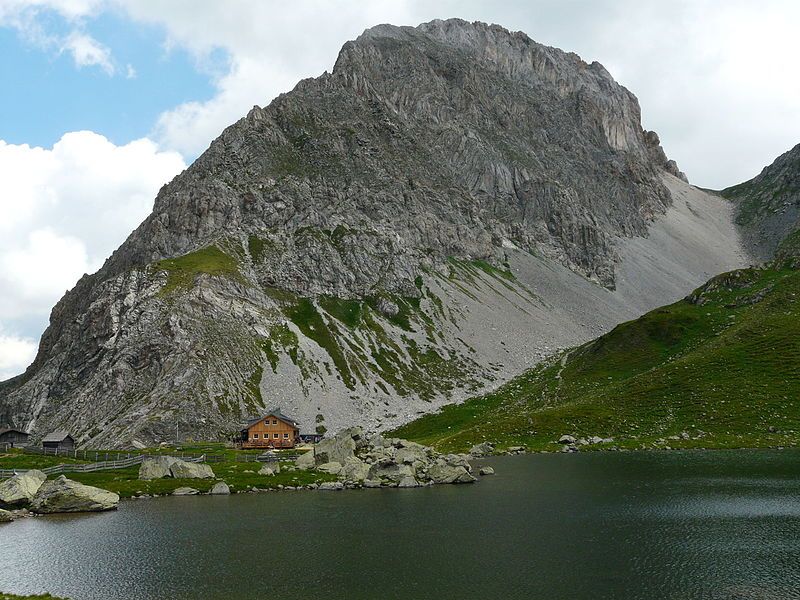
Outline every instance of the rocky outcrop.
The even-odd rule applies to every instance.
[[[119,502],[119,496],[115,493],[91,486],[85,485],[69,479],[62,475],[56,479],[44,482],[39,489],[31,504],[31,511],[40,514],[82,512],[95,512],[116,509]]]
[[[38,470],[29,470],[27,472],[15,475],[10,478],[5,480],[0,483],[0,507],[13,508],[23,507],[29,505],[33,500],[40,488],[47,478],[45,474]]]
[[[800,228],[800,143],[779,157],[770,165],[764,168],[760,174],[748,181],[722,190],[721,194],[735,203],[737,224],[743,233],[744,240],[752,256],[759,261],[768,261],[774,258],[779,247],[785,239]]]
[[[495,386],[564,346],[577,344],[699,285],[718,262],[714,243],[676,259],[659,247],[652,258],[642,250],[655,223],[667,218],[676,196],[669,189],[690,190],[660,149],[657,138],[642,131],[638,101],[601,66],[499,27],[453,19],[409,27],[377,26],[343,47],[332,72],[302,82],[264,108],[256,107],[225,131],[194,164],[159,191],[152,213],[95,274],[86,276],[56,304],[35,361],[25,374],[0,385],[0,417],[39,434],[62,426],[76,432],[82,443],[101,448],[136,441],[150,445],[172,437],[175,427],[198,439],[228,439],[243,417],[263,411],[265,391],[279,387],[287,409],[311,431],[318,421],[331,430],[351,423],[384,428]],[[646,273],[617,277],[642,256]],[[663,238],[678,248],[686,247],[681,231]],[[324,462],[344,462],[337,448]],[[701,223],[695,202],[688,223]],[[684,275],[667,277],[678,265]]]
[[[298,458],[296,464],[305,468],[315,468],[322,472],[338,476],[341,483],[347,487],[415,487],[428,484],[472,483],[477,479],[472,474],[472,467],[464,455],[441,455],[430,448],[407,440],[397,439],[387,439],[380,435],[366,436],[360,427],[353,427],[342,431],[316,445],[313,452],[324,460],[334,453],[345,462],[325,462],[312,467],[308,458],[304,456]],[[323,450],[319,455],[316,448],[321,446]]]

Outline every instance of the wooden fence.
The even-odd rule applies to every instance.
[[[164,455],[148,455],[140,454],[117,460],[102,461],[87,463],[61,464],[37,469],[48,475],[57,475],[65,473],[80,473],[121,469],[130,467],[142,463],[145,458],[152,458],[156,456],[166,456]],[[180,458],[187,462],[199,463],[204,462],[219,462],[221,457],[208,456],[202,455],[198,457],[173,457]],[[0,469],[0,479],[8,478],[17,474],[21,474],[34,469]]]

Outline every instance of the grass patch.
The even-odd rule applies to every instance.
[[[305,298],[300,298],[296,304],[284,309],[287,316],[307,337],[313,340],[330,355],[346,386],[352,390],[355,386],[355,381],[345,356],[337,341],[338,333],[335,329],[327,325],[317,310],[312,300]]]
[[[789,268],[748,269],[715,278],[692,295],[693,302],[685,300],[653,311],[563,355],[558,359],[526,372],[495,391],[414,421],[390,433],[451,451],[465,451],[475,443],[489,439],[501,447],[524,445],[534,450],[555,450],[555,441],[562,434],[613,437],[618,447],[635,448],[664,445],[665,438],[671,447],[729,447],[794,446],[800,442],[800,314],[797,303],[800,293],[800,272]],[[691,439],[669,439],[686,431]]]
[[[228,277],[241,279],[237,261],[214,245],[207,247],[176,258],[166,259],[154,263],[154,267],[158,270],[168,272],[167,282],[161,291],[161,295],[168,295],[178,290],[191,288],[197,276],[201,273],[216,276]]]

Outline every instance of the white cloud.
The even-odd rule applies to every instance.
[[[33,339],[10,335],[4,335],[0,329],[0,382],[22,372],[32,362],[35,357],[37,349],[37,344]]]
[[[66,51],[72,55],[75,65],[79,68],[90,66],[98,66],[110,76],[115,73],[115,68],[112,62],[111,53],[109,49],[89,35],[76,31],[72,31],[63,41],[61,47],[62,52]]]
[[[116,69],[110,49],[83,30],[83,24],[87,17],[98,15],[104,0],[0,0],[0,25],[13,28],[30,44],[47,51],[51,51],[57,54],[68,53],[78,68],[97,66],[110,76],[114,75]],[[59,35],[51,32],[43,23],[43,13],[56,13],[72,26],[68,35]]]
[[[85,131],[65,134],[51,149],[10,144],[0,140],[0,287],[0,328],[10,334],[0,337],[0,356],[11,351],[4,348],[7,343],[13,346],[24,332],[16,331],[15,324],[39,320],[50,311],[53,305],[84,273],[96,270],[104,260],[150,212],[157,190],[186,166],[178,153],[160,151],[154,142],[143,138],[118,147],[99,134]]]

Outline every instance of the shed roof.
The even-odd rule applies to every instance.
[[[45,436],[42,440],[42,442],[59,442],[63,441],[67,438],[73,439],[69,432],[62,430],[58,430],[60,431],[55,431]]]
[[[14,432],[25,435],[29,435],[28,433],[18,429],[14,428],[0,428],[0,435],[2,435],[10,432]]]

